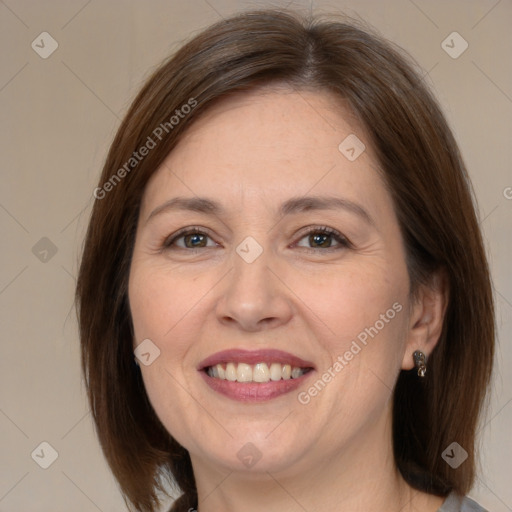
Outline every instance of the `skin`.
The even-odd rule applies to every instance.
[[[446,302],[445,282],[438,277],[412,301],[403,243],[393,205],[378,170],[378,164],[364,130],[337,99],[324,92],[293,91],[284,87],[269,87],[229,97],[212,107],[187,133],[150,180],[144,192],[129,281],[129,297],[135,332],[134,347],[148,337],[162,352],[150,366],[140,366],[149,398],[164,427],[190,452],[198,489],[200,512],[219,510],[320,511],[436,511],[444,500],[411,489],[394,468],[391,438],[392,390],[401,369],[413,368],[412,352],[418,349],[429,355],[439,338]],[[261,404],[235,402],[209,389],[196,369],[201,361],[215,352],[233,348],[277,348],[314,362],[316,371],[299,390]],[[307,389],[350,348],[352,341],[397,302],[402,308],[307,405],[299,403],[297,394]],[[372,221],[345,209],[314,210],[281,215],[278,210],[283,201],[307,195],[341,197],[365,209]],[[180,210],[153,211],[174,197],[207,197],[220,203],[224,211],[218,214]],[[328,235],[320,245],[310,239],[304,228],[325,226],[335,229],[351,242],[347,248]],[[338,149],[339,143],[352,133],[365,143],[367,149],[352,163]],[[173,234],[188,226],[198,227],[209,236],[195,240],[198,248],[186,248],[184,237],[165,247]],[[248,235],[254,238],[264,251],[253,263],[246,263],[235,250]],[[262,458],[247,469],[236,454],[247,442],[254,443]]]

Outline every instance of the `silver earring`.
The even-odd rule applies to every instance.
[[[417,373],[419,377],[425,377],[426,371],[427,370],[426,365],[426,357],[424,353],[422,351],[416,350],[413,354],[414,363],[417,370]]]

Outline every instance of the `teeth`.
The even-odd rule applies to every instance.
[[[302,374],[302,373],[301,369],[297,367],[293,367],[291,371],[291,378],[297,378],[301,376]]]
[[[250,365],[245,363],[236,363],[230,362],[224,365],[220,364],[209,367],[207,372],[210,377],[217,378],[223,380],[243,382],[252,382],[265,383],[270,381],[274,381],[294,379],[301,377],[307,370],[297,367],[293,367],[289,364],[272,363],[269,365],[263,362],[254,365]]]
[[[229,381],[236,381],[237,379],[237,371],[236,366],[232,363],[228,363],[226,366],[225,374],[225,378]],[[216,365],[217,367],[220,365]],[[209,375],[212,376],[214,375]]]
[[[282,374],[282,365],[278,363],[272,363],[270,367],[270,377],[272,381],[276,381],[281,380]]]
[[[256,382],[268,382],[270,379],[270,371],[266,363],[259,363],[254,366],[253,373],[253,381]]]
[[[253,371],[251,366],[247,364],[243,363],[239,363],[237,369],[237,381],[240,382],[251,382],[253,379]]]

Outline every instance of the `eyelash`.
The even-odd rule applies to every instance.
[[[313,234],[317,234],[330,235],[339,245],[332,247],[323,248],[319,247],[300,247],[307,252],[331,252],[353,247],[350,241],[338,231],[332,228],[325,226],[312,226],[300,234],[300,238],[292,245],[295,246],[304,238]],[[200,235],[204,235],[212,239],[212,237],[202,228],[193,226],[182,229],[164,240],[162,246],[162,250],[173,249],[173,245],[178,240],[186,236],[195,234]],[[195,251],[212,247],[200,247],[194,248],[174,247],[181,250]]]
[[[332,228],[325,226],[313,226],[302,232],[298,241],[294,243],[294,246],[303,239],[308,236],[315,234],[330,235],[339,245],[332,247],[323,248],[319,247],[300,247],[308,252],[316,252],[320,251],[325,252],[332,252],[337,251],[353,247],[349,240],[338,231]]]

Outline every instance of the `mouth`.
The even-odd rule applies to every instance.
[[[235,382],[248,382],[265,383],[273,380],[273,382],[282,380],[297,379],[313,369],[309,367],[304,368],[276,362],[268,363],[262,362],[252,365],[245,363],[228,362],[224,364],[217,364],[214,366],[210,366],[205,369],[208,376],[213,378]]]
[[[256,351],[238,350],[228,350],[211,355],[199,365],[198,369],[206,383],[215,391],[234,400],[249,402],[259,402],[272,399],[294,390],[315,370],[313,363],[306,361],[286,352],[275,350],[260,350]]]

